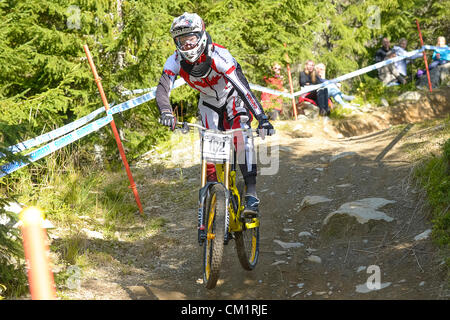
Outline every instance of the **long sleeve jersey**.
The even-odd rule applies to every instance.
[[[253,115],[259,120],[264,114],[263,108],[255,96],[250,89],[248,82],[243,74],[240,66],[227,49],[217,44],[212,44],[211,55],[211,67],[209,72],[204,78],[198,78],[191,75],[182,69],[180,64],[181,58],[176,51],[167,59],[163,69],[162,75],[157,86],[156,97],[156,101],[160,112],[172,112],[169,96],[172,86],[178,75],[182,77],[190,87],[199,91],[201,96],[202,100],[214,106],[220,107],[225,104],[226,99],[231,90],[235,89]]]

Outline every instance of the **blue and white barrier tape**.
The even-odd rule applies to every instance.
[[[410,58],[423,51],[425,49],[420,49],[409,52],[404,55],[398,56],[394,58],[382,61],[375,64],[352,72],[336,78],[331,80],[328,80],[320,84],[308,86],[301,90],[294,93],[293,96],[294,97],[319,89],[328,85],[343,81],[369,72],[380,68],[385,66],[405,59]]]
[[[30,153],[26,154],[31,162],[34,162],[79,139],[93,132],[98,130],[109,123],[113,120],[112,115],[108,115],[84,126],[44,146]],[[0,167],[0,178],[30,164],[22,161],[16,161],[4,165]]]
[[[73,122],[49,132],[42,135],[17,144],[7,148],[10,152],[15,153],[23,151],[57,138],[80,127],[84,125],[92,120],[100,114],[106,110],[102,107]],[[0,158],[4,156],[4,154],[0,153]]]
[[[62,127],[40,136],[15,145],[8,148],[13,153],[19,152],[49,141],[54,139],[64,134],[66,135],[30,153],[26,154],[32,163],[81,138],[94,131],[98,130],[113,120],[112,115],[116,113],[125,111],[151,100],[155,98],[156,91],[156,87],[126,91],[121,94],[128,95],[149,92],[143,95],[127,101],[111,108],[107,113],[107,116],[93,122],[68,134],[67,133],[87,123],[104,111],[103,107],[99,108],[88,115]],[[279,91],[253,84],[249,84],[251,89],[291,98],[326,86],[330,84],[337,83],[382,67],[411,57],[425,50],[436,50],[438,47],[426,45],[420,49],[409,52],[407,54],[383,61],[336,78],[317,85],[309,86],[293,94]],[[21,162],[13,162],[0,166],[0,178],[27,165],[27,163]],[[181,78],[173,83],[172,90],[187,83]],[[5,155],[0,153],[0,158]]]
[[[299,91],[292,94],[285,92],[278,91],[273,89],[263,87],[259,85],[253,84],[249,84],[251,89],[276,95],[281,96],[292,99],[297,96],[319,89],[328,85],[346,80],[357,76],[380,68],[387,65],[400,61],[404,59],[411,58],[415,55],[422,52],[426,49],[427,50],[434,50],[438,47],[433,46],[425,45],[420,49],[411,51],[404,55],[398,56],[392,59],[386,60],[364,68],[355,71],[320,84],[306,87]],[[122,92],[122,95],[139,94],[137,93],[149,92],[155,94],[156,90],[156,86],[151,88],[131,90]],[[176,80],[173,87],[174,88],[178,87],[186,83],[181,77],[180,79]],[[126,108],[126,110],[130,108]]]

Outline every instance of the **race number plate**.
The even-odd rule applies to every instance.
[[[222,163],[226,161],[230,161],[230,150],[232,139],[230,135],[226,135],[218,133],[209,132],[205,132],[203,139],[203,158],[210,162],[218,163]]]

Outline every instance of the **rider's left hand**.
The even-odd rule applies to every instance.
[[[274,134],[275,132],[275,130],[271,123],[268,120],[268,119],[267,115],[262,115],[264,116],[260,117],[258,126],[257,130],[258,134],[261,134],[260,130],[261,131],[264,133],[261,135],[266,135],[270,136]]]

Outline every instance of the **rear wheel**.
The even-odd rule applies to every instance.
[[[259,228],[259,218],[254,218],[252,219],[245,219],[241,222],[245,225],[243,225],[243,231],[238,232],[234,232],[236,248],[238,257],[242,267],[246,270],[253,270],[257,263],[259,256],[259,243],[260,239]],[[241,196],[241,201],[244,201],[244,190],[243,183],[239,181],[238,185],[238,189]],[[251,228],[246,227],[247,223]]]
[[[207,237],[204,244],[203,267],[203,271],[204,283],[207,289],[211,289],[215,287],[218,280],[222,261],[224,246],[224,239],[226,232],[226,226],[225,222],[226,216],[226,204],[225,189],[221,184],[217,184],[211,187],[210,194],[207,201],[206,221],[206,229]]]

